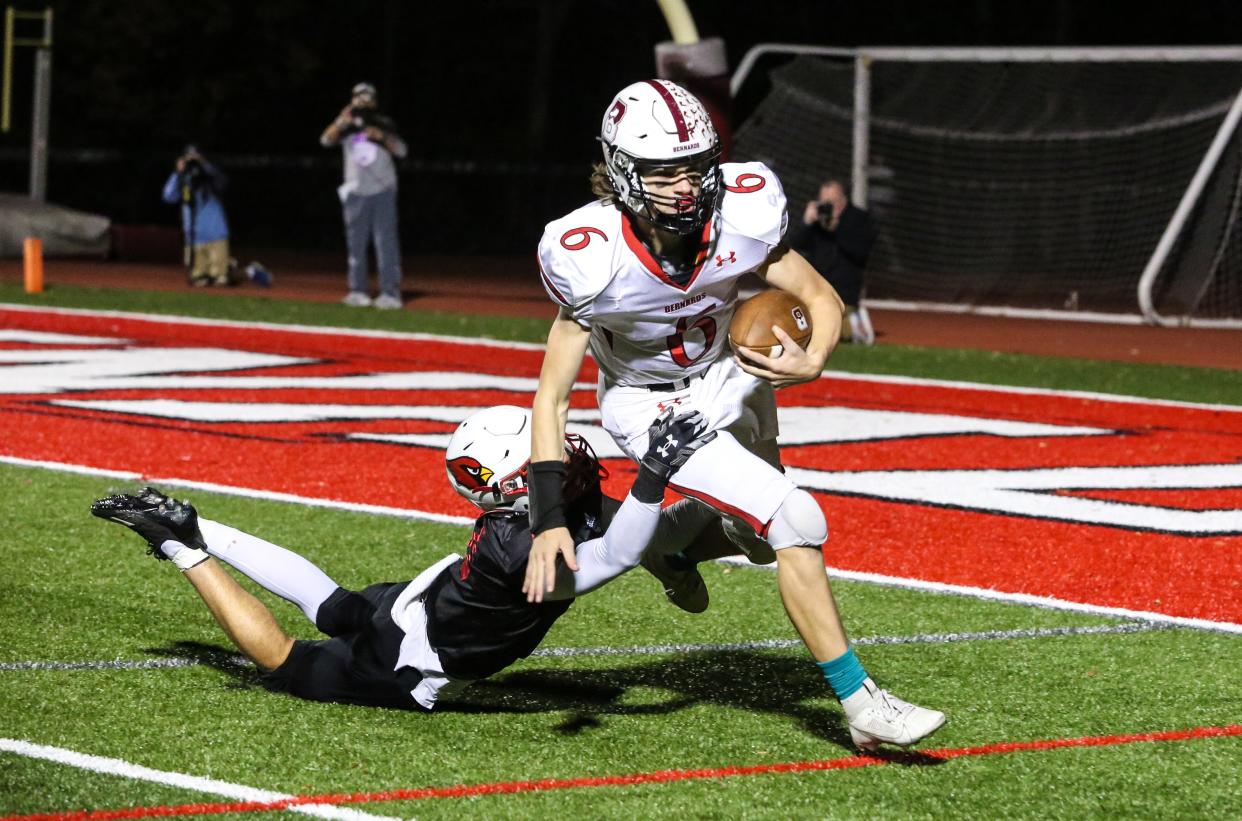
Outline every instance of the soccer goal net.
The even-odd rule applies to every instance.
[[[1242,144],[1236,124],[1242,109],[1242,47],[1143,49],[836,49],[771,45],[751,50],[733,78],[734,94],[747,87],[760,101],[735,133],[734,158],[771,164],[786,186],[791,219],[798,219],[826,176],[842,177],[879,225],[879,237],[867,268],[866,299],[1130,313],[1142,310],[1150,321],[1242,321]]]

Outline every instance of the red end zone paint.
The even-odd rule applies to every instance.
[[[138,807],[120,809],[5,816],[0,821],[103,821],[118,819],[274,811],[305,805],[338,805],[553,791],[557,790],[640,785],[747,776],[839,770],[881,766],[893,763],[906,764],[1068,748],[1103,747],[1135,743],[1183,741],[1199,739],[1242,736],[1242,724],[1145,733],[1007,742],[960,748],[947,748],[905,753],[887,753],[883,756],[855,756],[834,759],[687,770],[669,770],[613,776],[500,782],[433,788],[402,789],[368,793],[308,795],[268,802],[203,803]]]
[[[441,340],[261,327],[218,326],[88,314],[0,309],[0,325],[8,330],[118,338],[121,345],[6,342],[0,350],[0,455],[287,494],[469,517],[474,510],[449,489],[439,449],[362,440],[359,435],[446,435],[456,426],[443,411],[502,403],[529,404],[542,357],[540,350]],[[828,564],[844,569],[1242,625],[1242,530],[1202,536],[988,512],[825,492],[817,494],[829,518]],[[853,378],[828,378],[780,392],[782,407],[841,408],[980,421],[1001,420],[1119,431],[1105,435],[1045,436],[943,435],[801,444],[783,449],[785,464],[822,473],[1016,470],[1242,464],[1242,411],[926,384],[904,384]],[[213,371],[207,354],[173,376],[316,378],[319,382],[273,387],[145,388],[106,379],[115,362],[92,363],[83,384],[36,393],[16,391],[22,369],[64,351],[126,350],[155,366],[175,348],[302,358],[304,363]],[[354,417],[313,421],[203,421],[66,406],[57,402],[103,400],[200,402],[250,409],[273,403],[315,408],[337,405],[358,411]],[[1085,503],[1128,504],[1127,510],[1195,514],[1228,507],[1242,523],[1242,499],[1235,483],[1214,488],[1051,488],[1046,496]],[[375,374],[429,374],[527,379],[529,389],[467,388],[450,380],[417,389],[344,389],[348,380]],[[613,459],[609,491],[623,494],[633,476],[628,461]],[[414,418],[363,418],[372,406],[428,411]],[[573,395],[573,408],[594,410],[592,390]],[[590,383],[596,374],[589,363],[580,377]]]

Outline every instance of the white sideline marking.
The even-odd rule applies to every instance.
[[[906,311],[923,311],[956,314],[968,314],[1025,319],[1043,319],[1060,321],[1131,325],[1146,325],[1148,320],[1138,314],[1132,314],[1024,308],[1005,306],[968,305],[949,303],[891,300],[868,300],[863,301],[866,307],[881,310]],[[1182,317],[1178,323],[1183,327],[1206,329],[1242,329],[1242,320],[1235,318],[1213,319],[1208,318]]]
[[[1242,624],[1186,617],[1179,617],[1148,611],[1088,604],[1028,594],[1003,592],[990,589],[841,569],[829,567],[825,569],[830,577],[844,580],[912,590],[973,598],[1102,616],[1107,616],[1215,632],[1242,634]],[[756,565],[741,556],[716,559],[717,563],[775,572],[775,565]]]
[[[1171,629],[1171,625],[1157,624],[1150,622],[1129,622],[1117,625],[1111,625],[920,634],[905,636],[873,636],[854,639],[852,643],[861,646],[873,645],[938,644],[970,641],[1027,639],[1082,635],[1123,634]],[[770,639],[735,643],[672,644],[644,646],[627,646],[565,647],[536,649],[530,656],[555,657],[640,655],[653,655],[762,649],[780,649],[803,647],[803,641],[794,639]],[[166,659],[65,662],[18,662],[0,663],[0,671],[28,671],[51,670],[56,671],[177,668],[196,666],[203,663],[192,659],[175,657]],[[243,656],[235,655],[231,659],[242,665],[250,663]]]
[[[272,491],[265,491],[169,477],[152,477],[128,471],[116,471],[66,463],[40,461],[0,455],[0,463],[23,467],[31,467],[90,476],[101,476],[129,482],[139,482],[146,485],[184,487],[225,495],[291,503],[308,506],[376,514],[465,526],[470,526],[475,522],[472,518],[375,505],[305,497]]]
[[[827,568],[828,576],[851,581],[1046,608],[1159,623],[1210,631],[1242,634],[1242,624],[1172,616],[1158,613],[1074,602],[1053,598],[878,574]],[[78,465],[22,459],[17,457],[0,456],[0,463],[94,476],[103,476],[127,481],[193,488],[228,495],[293,503],[311,506],[377,514],[466,526],[473,525],[473,519],[401,509],[329,500],[315,499],[288,494],[239,488],[172,478],[152,478],[129,472],[107,470]],[[729,557],[715,561],[740,567],[776,570],[774,565],[755,565],[743,557]]]
[[[881,310],[904,311],[924,311],[940,313],[992,316],[1011,318],[1036,319],[1130,325],[1144,325],[1146,320],[1139,314],[1132,314],[1044,309],[1018,308],[1010,306],[992,306],[922,301],[867,299],[865,303],[866,307]]]
[[[136,312],[32,306],[0,302],[0,309],[23,312],[95,317],[110,317],[172,324],[280,331],[292,331],[311,334],[354,336],[372,338],[441,342],[452,342],[475,347],[501,347],[521,350],[542,351],[545,346],[541,344],[473,337],[407,332],[360,329],[344,327],[284,324],[204,318]]]
[[[89,771],[156,783],[220,796],[240,801],[269,802],[298,797],[238,784],[179,773],[152,769],[118,759],[90,755],[62,748],[36,744],[21,740],[0,738],[0,751],[48,761]],[[324,818],[356,821],[382,819],[386,821],[400,821],[395,817],[374,815],[357,810],[319,804],[287,806],[286,811]]]

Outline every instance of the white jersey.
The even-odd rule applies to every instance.
[[[634,233],[629,219],[614,205],[595,202],[548,224],[538,250],[542,281],[550,297],[576,321],[591,330],[590,348],[605,385],[643,385],[672,382],[701,374],[722,354],[737,298],[738,278],[762,266],[784,235],[787,221],[785,196],[777,176],[761,162],[722,164],[724,191],[715,218],[704,230],[705,250],[684,286],[675,283]]]

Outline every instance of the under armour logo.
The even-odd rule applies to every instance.
[[[676,448],[679,444],[677,439],[670,434],[666,435],[666,442],[658,447],[657,451],[662,457],[666,457],[670,448]]]
[[[727,258],[722,255],[715,256],[717,267],[722,267],[727,262],[732,263],[737,261],[735,251],[730,251]]]

